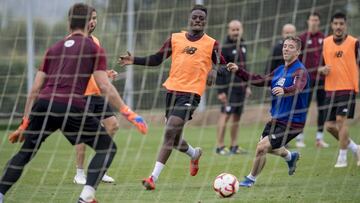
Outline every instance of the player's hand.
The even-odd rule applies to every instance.
[[[112,81],[116,79],[118,76],[118,72],[112,69],[110,70],[108,70],[106,71],[109,79]]]
[[[234,63],[228,63],[227,66],[227,70],[231,72],[235,72],[238,71],[239,67]]]
[[[281,87],[274,87],[272,90],[272,94],[276,96],[279,96],[284,95],[284,89]]]
[[[330,66],[326,65],[325,66],[319,67],[318,70],[319,73],[326,76],[327,75],[330,73]]]
[[[212,69],[208,74],[206,84],[208,85],[206,86],[211,86],[215,84],[216,83],[217,71],[216,69]]]
[[[228,103],[227,102],[227,97],[225,93],[224,92],[219,94],[218,93],[218,97],[219,101],[223,103],[224,104]]]
[[[144,119],[140,116],[131,110],[129,107],[125,105],[124,107],[121,107],[120,112],[127,120],[137,127],[138,131],[140,131],[143,135],[147,134],[148,128],[146,123]]]
[[[8,139],[10,143],[23,142],[25,138],[24,138],[23,134],[27,127],[28,127],[29,123],[29,119],[25,117],[24,117],[21,124],[20,125],[17,130],[13,132],[8,135]]]
[[[123,55],[118,58],[118,64],[122,65],[120,66],[130,65],[134,63],[134,58],[131,54],[131,53],[127,51],[127,55]]]
[[[252,91],[250,87],[247,87],[246,90],[246,98],[248,98],[252,95]]]

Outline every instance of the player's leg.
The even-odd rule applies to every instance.
[[[90,162],[87,171],[87,178],[86,183],[79,197],[86,202],[89,202],[95,199],[95,191],[103,176],[112,162],[113,158],[116,153],[116,146],[111,137],[107,133],[104,127],[101,126],[99,119],[93,116],[86,116],[84,112],[78,108],[72,107],[70,111],[73,115],[69,116],[63,129],[62,130],[67,139],[73,144],[84,143],[86,144],[95,150],[95,155]]]
[[[82,143],[80,144],[75,145],[76,155],[76,174],[73,180],[74,183],[79,184],[80,184],[84,185],[86,182],[86,177],[84,169],[84,163],[86,147],[85,144]]]
[[[241,116],[241,112],[233,112],[232,116],[231,129],[231,134],[230,153],[233,154],[246,154],[247,152],[247,151],[240,147],[239,148],[238,142],[238,138],[239,134],[238,130],[239,128],[239,124]]]
[[[339,103],[336,114],[336,124],[338,128],[339,146],[339,154],[338,158],[337,163],[334,167],[346,167],[347,165],[347,149],[350,149],[353,153],[355,157],[357,160],[358,165],[360,165],[359,163],[360,157],[360,151],[359,146],[352,141],[349,136],[347,119],[348,120],[349,117],[350,119],[354,117],[355,101],[355,96],[351,94],[348,96],[340,96],[339,99]]]
[[[226,112],[226,107],[224,106],[221,107],[221,112],[219,116],[218,124],[217,129],[217,136],[216,153],[222,155],[226,155],[230,152],[229,151],[225,146],[224,141],[226,130],[226,124],[228,121],[230,116],[231,115]]]
[[[243,181],[241,181],[239,185],[242,187],[250,187],[255,183],[256,179],[256,178],[261,172],[265,165],[266,161],[266,153],[270,152],[272,148],[268,137],[266,136],[267,137],[263,137],[257,145],[256,150],[255,159],[254,159],[251,171],[245,178]]]
[[[34,105],[30,118],[30,123],[24,134],[25,140],[17,154],[16,154],[10,159],[6,165],[2,176],[0,180],[0,193],[4,195],[11,187],[20,177],[27,163],[35,156],[41,145],[44,140],[54,131],[58,128],[57,125],[59,123],[51,119],[53,118],[51,117],[43,115],[47,113],[48,102],[43,100],[38,100]]]
[[[317,80],[311,80],[310,83],[309,94],[307,106],[307,110],[309,110],[311,104],[313,99],[314,93],[315,91],[316,93],[316,87]],[[296,139],[296,144],[294,145],[298,148],[302,148],[306,147],[306,145],[304,141],[305,137],[305,136],[303,132],[300,133],[300,134],[296,136],[295,141]],[[307,115],[308,113],[310,111],[307,111]]]
[[[194,148],[181,138],[182,132],[186,121],[191,120],[194,111],[198,105],[200,101],[200,97],[192,94],[181,94],[177,95],[174,93],[167,93],[166,98],[166,118],[167,118],[163,143],[153,170],[151,174],[148,178],[143,179],[142,183],[146,190],[151,190],[155,189],[155,184],[167,161],[171,154],[173,147],[187,154],[192,157],[191,164],[195,161],[198,168],[198,160],[201,155],[201,148]]]
[[[239,134],[238,130],[239,128],[239,124],[245,101],[246,93],[245,89],[239,92],[232,92],[230,95],[229,101],[231,109],[226,113],[230,113],[232,118],[230,135],[230,154],[243,154],[247,153],[246,150],[245,150],[238,146],[238,138]]]
[[[22,146],[18,152],[18,153],[13,156],[7,163],[3,172],[3,174],[0,181],[0,193],[4,195],[5,195],[8,190],[12,187],[12,185],[16,183],[20,177],[25,167],[31,159],[35,156],[41,145],[41,136],[32,135],[30,139],[28,135],[25,135],[25,140]],[[38,138],[38,142],[37,140],[36,138]],[[48,136],[47,134],[46,137]]]
[[[106,130],[106,131],[112,138],[115,135],[119,128],[119,123],[117,118],[114,115],[106,118],[105,118],[102,120],[101,121]],[[113,183],[115,182],[114,178],[113,178],[106,173],[102,178],[102,181],[106,183]]]
[[[94,135],[91,141],[86,141],[86,144],[91,147],[96,151],[95,155],[90,162],[87,171],[87,180],[85,185],[79,197],[85,201],[92,201],[95,197],[95,192],[99,184],[110,165],[116,153],[117,148],[111,137],[105,134],[96,137]]]
[[[76,161],[76,173],[73,179],[73,183],[78,184],[84,185],[86,182],[86,176],[84,168],[85,155],[86,151],[86,146],[84,143],[80,143],[75,145]],[[86,106],[85,107],[85,111],[91,113],[94,111],[95,107],[95,105],[93,101],[93,97],[91,96],[87,96]]]
[[[181,136],[182,130],[185,123],[183,119],[177,116],[169,116],[166,123],[164,138],[163,143],[159,152],[156,163],[150,176],[149,177],[142,180],[142,183],[146,190],[154,190],[155,188],[155,183],[158,179],[167,161],[170,156],[175,145],[175,141],[176,137]],[[186,147],[184,143],[179,144],[182,148]]]
[[[181,131],[178,132],[180,133],[176,133],[174,147],[180,151],[186,154],[190,157],[190,175],[192,176],[196,176],[199,170],[199,161],[202,154],[202,149],[199,147],[194,148],[187,142],[182,138],[182,131],[184,126],[187,121],[192,119],[192,116],[195,110],[200,102],[200,97],[199,95],[191,94],[186,94],[184,95],[180,95],[176,96],[176,101],[175,106],[171,114],[175,117],[181,118],[184,122],[181,127]]]
[[[87,101],[88,111],[97,116],[100,121],[101,119],[101,124],[105,127],[106,131],[110,136],[114,136],[118,129],[119,129],[119,125],[117,119],[114,115],[113,110],[106,102],[104,98],[100,96],[89,96]],[[76,150],[76,155],[77,159],[76,165],[77,167],[76,174],[73,181],[78,184],[86,184],[86,176],[84,170],[84,166],[85,152],[86,148],[85,144],[80,144],[75,146]],[[106,183],[112,183],[116,181],[112,177],[105,174],[101,180]]]
[[[317,120],[317,127],[318,127],[316,135],[316,147],[321,148],[326,148],[330,145],[323,141],[323,135],[324,125],[326,118],[326,93],[324,89],[324,80],[319,80],[317,85],[316,94],[317,109],[318,113]]]

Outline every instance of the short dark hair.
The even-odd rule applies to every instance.
[[[93,12],[97,12],[95,8],[93,6],[89,6],[90,10],[90,14]]]
[[[68,17],[70,26],[70,29],[74,30],[75,29],[85,29],[89,21],[91,16],[91,12],[93,11],[92,7],[90,7],[86,4],[82,3],[75,3],[70,9],[68,13]]]
[[[207,14],[207,8],[205,6],[198,4],[196,4],[191,10],[192,13],[194,10],[200,10],[204,12],[205,12],[206,16]]]
[[[286,40],[290,40],[295,41],[296,45],[298,50],[301,50],[301,39],[299,37],[295,36],[289,36],[285,38],[284,43]]]
[[[347,19],[346,14],[345,14],[342,12],[337,12],[331,17],[331,21],[332,23],[334,19],[340,19],[338,18],[344,19],[345,23]]]
[[[311,16],[317,16],[320,20],[321,17],[319,12],[317,11],[312,11],[314,12],[310,12],[307,17],[308,20],[310,17]]]

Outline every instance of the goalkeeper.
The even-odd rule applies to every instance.
[[[0,182],[0,203],[2,203],[3,196],[20,177],[25,166],[36,154],[44,140],[59,128],[71,144],[85,143],[97,152],[89,164],[86,184],[80,194],[79,203],[89,202],[96,203],[95,196],[95,191],[101,179],[110,165],[116,152],[116,146],[112,139],[101,125],[99,119],[94,116],[86,115],[84,108],[86,102],[84,92],[92,73],[102,94],[109,99],[111,105],[118,110],[142,132],[146,133],[147,127],[143,119],[130,110],[124,103],[113,85],[109,82],[106,70],[107,64],[104,50],[87,37],[87,25],[90,19],[91,8],[85,4],[80,3],[74,5],[69,12],[69,26],[71,35],[51,46],[47,51],[43,62],[35,78],[34,84],[26,102],[22,125],[9,137],[10,142],[25,141],[18,153],[13,156],[7,164]]]

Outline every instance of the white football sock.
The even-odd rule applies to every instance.
[[[339,152],[339,158],[343,160],[347,160],[347,149],[340,149]]]
[[[85,201],[92,201],[95,197],[95,190],[92,186],[86,185],[83,188],[82,193],[81,191],[80,197]]]
[[[3,198],[4,196],[1,192],[0,194],[0,203],[3,203]]]
[[[185,153],[191,158],[194,158],[195,156],[196,151],[192,146],[188,144],[188,149]]]
[[[323,140],[323,132],[318,131],[316,134],[316,140]]]
[[[155,166],[151,175],[153,178],[154,183],[156,181],[157,181],[158,178],[165,165],[162,163],[157,161],[155,164]]]
[[[287,155],[284,157],[282,157],[286,160],[284,161],[290,161],[291,159],[291,152],[289,150],[285,150],[287,151]]]
[[[358,149],[358,146],[351,138],[350,141],[347,147],[349,149],[354,153],[357,153]]]
[[[76,171],[76,175],[80,175],[85,176],[85,174],[84,169],[81,169],[77,168]]]
[[[256,176],[253,176],[250,172],[249,175],[246,177],[255,182],[256,180]]]
[[[302,133],[298,134],[296,137],[296,141],[301,142],[305,141],[304,140],[304,134]]]

